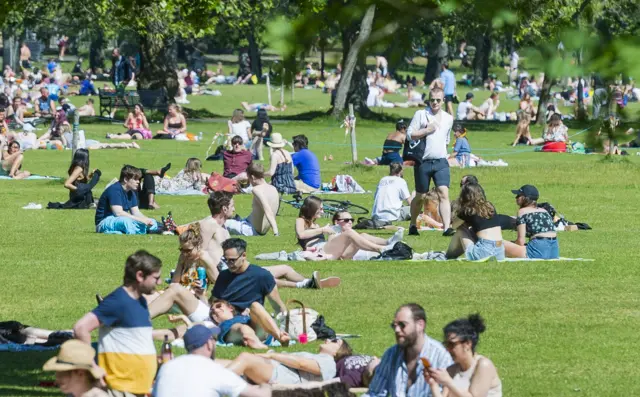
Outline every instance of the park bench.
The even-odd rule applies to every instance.
[[[109,91],[99,90],[99,97],[100,102],[99,107],[99,117],[111,118],[112,111],[117,108],[126,108],[128,112],[132,112],[135,105],[141,103],[145,110],[156,110],[166,114],[169,103],[168,97],[164,88],[160,89],[150,90],[125,91],[121,89],[114,91]]]

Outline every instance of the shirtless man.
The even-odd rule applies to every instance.
[[[265,235],[269,229],[273,229],[274,235],[278,236],[279,232],[275,217],[279,207],[279,194],[276,188],[272,185],[267,183],[264,178],[265,171],[261,163],[251,163],[246,172],[252,188],[253,199],[252,204],[252,212],[248,217],[239,221],[234,219],[230,219],[225,222],[225,226],[231,235],[254,236],[261,235]]]
[[[31,59],[31,52],[29,48],[26,44],[26,42],[23,42],[20,51],[20,64],[23,69],[29,71],[31,68],[30,57]]]
[[[16,123],[18,128],[22,128],[24,125],[24,114],[25,108],[22,103],[22,98],[17,96],[13,98],[11,106],[7,108],[7,115],[6,113],[7,118],[12,119]]]
[[[89,98],[86,103],[86,104],[78,108],[76,111],[79,115],[80,116],[95,116],[94,100],[91,98]]]

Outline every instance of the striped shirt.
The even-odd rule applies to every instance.
[[[403,397],[428,397],[432,396],[431,390],[422,373],[424,368],[421,360],[418,359],[416,370],[417,373],[416,380],[407,391],[407,388],[409,376],[402,348],[395,344],[385,352],[380,363],[376,369],[368,391],[363,397],[382,397],[386,396]],[[419,357],[426,357],[434,368],[446,368],[454,363],[450,355],[441,343],[429,337],[425,333],[425,341]]]
[[[99,306],[92,311],[100,321],[98,348],[98,363],[106,372],[105,380],[110,389],[136,394],[147,394],[151,389],[157,368],[156,352],[152,337],[152,326],[146,300],[143,296],[138,299],[132,298],[122,286],[107,296]]]

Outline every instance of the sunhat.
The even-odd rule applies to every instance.
[[[285,141],[280,133],[272,133],[270,138],[271,140],[267,142],[267,145],[273,148],[281,148],[285,146],[286,145],[286,141]]]
[[[105,371],[101,368],[94,365],[95,350],[88,344],[76,339],[72,339],[63,343],[57,356],[53,357],[44,364],[43,371],[68,371],[80,369],[89,371],[95,379],[100,379],[105,375]]]

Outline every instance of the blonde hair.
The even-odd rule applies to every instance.
[[[245,119],[244,115],[244,111],[241,109],[235,109],[233,112],[231,121],[234,124],[238,123],[244,120]]]
[[[187,173],[196,174],[201,172],[201,170],[202,164],[200,160],[196,158],[189,158],[186,163],[184,170]]]
[[[201,233],[201,228],[199,222],[194,223],[190,224],[186,231],[183,232],[179,237],[180,248],[183,248],[190,245],[192,249],[201,248],[203,241]]]

